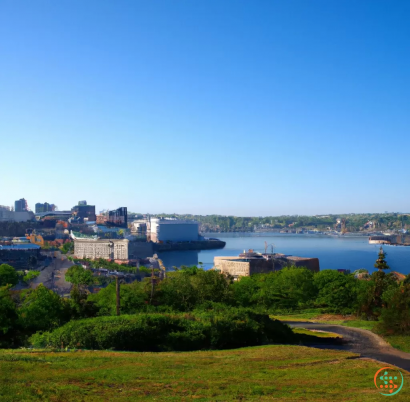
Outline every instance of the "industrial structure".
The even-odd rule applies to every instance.
[[[199,227],[198,222],[172,219],[156,218],[151,218],[149,224],[149,235],[152,242],[174,242],[195,241],[199,241]]]
[[[409,235],[405,233],[399,233],[401,234],[382,235],[370,236],[369,239],[369,244],[385,244],[390,245],[405,246],[409,246],[410,244],[410,235]]]
[[[241,253],[238,257],[232,256],[214,257],[214,269],[215,269],[232,276],[236,279],[242,276],[248,276],[259,273],[267,273],[281,270],[285,267],[289,266],[304,267],[314,272],[320,272],[319,261],[317,258],[309,258],[293,256],[276,253],[266,254],[254,253],[252,249],[247,252]]]

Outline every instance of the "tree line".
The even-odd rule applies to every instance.
[[[305,268],[288,267],[276,272],[243,277],[238,281],[215,270],[206,271],[197,267],[187,267],[171,272],[162,280],[155,273],[139,281],[121,285],[119,299],[121,315],[150,314],[182,314],[198,311],[209,311],[225,309],[245,309],[256,314],[271,314],[286,313],[311,308],[319,308],[324,313],[355,314],[360,318],[379,321],[379,330],[391,333],[410,334],[410,276],[400,283],[393,274],[385,273],[389,269],[382,249],[375,265],[378,271],[361,280],[351,274],[347,275],[333,270],[326,270],[315,273]],[[53,331],[72,320],[117,316],[117,295],[115,283],[111,283],[96,294],[90,294],[87,289],[95,279],[90,271],[76,264],[67,271],[66,279],[73,284],[70,298],[63,298],[41,285],[35,289],[16,291],[11,290],[10,270],[0,277],[0,330],[2,334],[1,346],[16,347],[26,344],[31,336],[39,331]]]
[[[253,231],[257,228],[264,226],[275,229],[280,229],[287,228],[290,224],[294,228],[316,228],[322,230],[329,228],[335,228],[339,219],[346,219],[346,226],[349,231],[358,231],[363,229],[368,221],[373,222],[373,226],[374,230],[383,230],[400,229],[403,227],[410,227],[410,215],[406,214],[393,213],[375,214],[367,213],[369,214],[352,214],[309,216],[294,215],[288,216],[246,217],[211,215],[171,214],[159,214],[158,216],[170,218],[185,219],[198,221],[201,225],[201,231],[219,231],[223,232],[240,231]]]

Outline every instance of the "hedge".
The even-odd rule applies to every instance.
[[[29,340],[34,347],[70,348],[100,350],[111,349],[133,351],[184,351],[206,349],[224,349],[260,345],[266,343],[278,343],[289,342],[293,335],[291,329],[279,321],[270,319],[268,315],[252,313],[242,309],[232,309],[222,312],[202,312],[170,314],[158,313],[147,314],[125,315],[117,317],[101,317],[72,321],[51,332],[39,333],[34,334]]]

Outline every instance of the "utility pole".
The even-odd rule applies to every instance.
[[[120,285],[118,276],[116,276],[116,312],[117,316],[120,316]]]
[[[151,279],[151,291],[150,304],[152,304],[152,302],[154,291],[154,269],[152,266]]]

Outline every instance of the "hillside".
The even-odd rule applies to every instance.
[[[194,399],[201,401],[330,401],[378,401],[382,398],[373,384],[373,376],[382,366],[378,362],[362,359],[351,353],[294,346],[265,346],[231,350],[181,353],[142,353],[77,351],[56,353],[39,351],[0,351],[0,371],[7,374],[0,377],[0,400],[5,401],[123,401],[147,400],[166,401],[186,401]],[[394,401],[405,401],[410,399],[410,391],[405,385]],[[406,373],[405,383],[409,383],[410,375]]]

